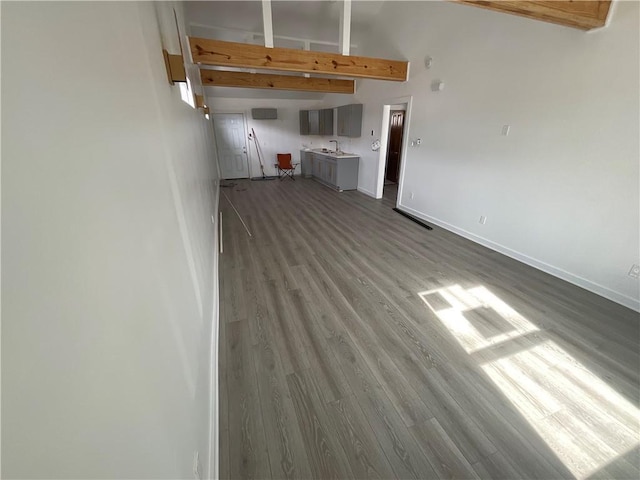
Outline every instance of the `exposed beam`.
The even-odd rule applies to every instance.
[[[270,48],[274,48],[272,16],[271,0],[262,0],[262,6],[263,22],[265,43],[265,47]]]
[[[214,70],[203,70],[201,72],[201,79],[203,86],[215,86],[283,90],[311,91],[313,92],[334,93],[351,94],[355,93],[355,82],[351,80],[321,78],[313,77],[309,78],[298,76],[285,75],[257,74],[242,72]]]
[[[266,48],[262,46],[208,39],[190,37],[189,41],[193,60],[195,64],[291,71],[295,72],[328,74],[396,81],[403,81],[407,80],[408,62],[356,56],[347,56],[331,53],[280,48]]]
[[[163,53],[167,75],[170,84],[172,85],[177,82],[186,82],[186,72],[184,66],[184,61],[182,55],[169,54],[167,50],[163,48]]]
[[[340,18],[339,45],[341,54],[347,56],[350,54],[350,44],[351,22],[351,0],[343,0]]]
[[[204,97],[205,96],[196,94],[195,96],[195,100],[196,108],[202,109],[202,110],[205,115],[209,115],[209,108],[204,102]]]
[[[479,0],[453,0],[453,1],[488,9],[517,15],[543,21],[585,30],[602,27],[605,25],[612,0],[586,0],[582,1],[562,0],[544,0],[536,1],[514,0],[491,1]]]

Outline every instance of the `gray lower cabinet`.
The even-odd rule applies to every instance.
[[[308,151],[304,150],[301,150],[300,153],[301,171],[301,175],[306,178],[311,178],[313,175],[313,152]]]
[[[337,158],[316,153],[311,153],[311,169],[313,178],[324,184],[340,191],[357,189],[358,177],[359,157]]]
[[[312,176],[315,178],[320,179],[322,178],[322,174],[325,156],[314,154],[312,158]]]

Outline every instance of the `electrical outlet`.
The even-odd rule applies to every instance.
[[[485,216],[480,216],[479,223],[484,225],[485,224],[486,224],[487,217]]]
[[[197,480],[201,480],[201,476],[200,471],[201,471],[199,457],[199,452],[195,450],[194,454],[193,463],[193,471],[194,479]]]
[[[414,199],[414,192],[410,192],[410,199]]]
[[[501,135],[504,136],[508,136],[510,132],[510,125],[503,125],[501,132]]]
[[[629,271],[628,274],[630,277],[638,279],[640,276],[640,265],[634,264]]]
[[[211,219],[212,224],[215,224],[215,218],[212,214]]]

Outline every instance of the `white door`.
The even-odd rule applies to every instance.
[[[232,113],[227,114],[219,113],[213,115],[213,120],[218,156],[222,179],[229,179],[248,178],[249,174],[247,156],[247,147],[244,123],[244,115]]]

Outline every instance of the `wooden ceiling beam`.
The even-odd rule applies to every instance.
[[[163,49],[163,54],[167,75],[168,80],[171,85],[175,84],[177,82],[186,82],[186,71],[185,71],[183,58],[181,55],[169,54],[167,50]]]
[[[612,0],[585,0],[581,1],[565,0],[540,0],[536,1],[516,0],[489,1],[483,0],[452,0],[455,2],[526,17],[538,20],[586,30],[602,27],[606,24],[607,17]]]
[[[192,58],[194,63],[204,65],[250,68],[336,75],[395,81],[406,81],[408,70],[408,62],[356,56],[348,56],[332,53],[281,48],[268,48],[258,45],[229,42],[218,40],[190,37],[189,41]]]
[[[209,70],[201,69],[201,80],[203,86],[211,86],[232,87],[283,90],[305,91],[329,93],[334,93],[351,94],[355,93],[355,82],[352,80],[334,79],[313,77],[309,78],[300,76],[266,74],[216,70]]]

